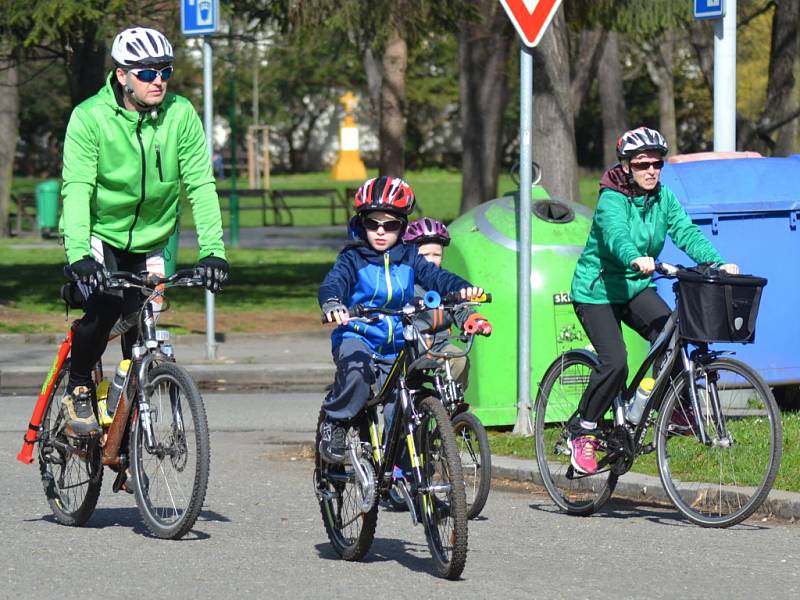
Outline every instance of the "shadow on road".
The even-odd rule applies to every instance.
[[[376,538],[366,556],[361,562],[365,564],[391,561],[399,564],[415,572],[426,573],[438,579],[438,574],[429,552],[427,544],[421,544],[398,539]],[[320,558],[328,560],[342,560],[329,543],[315,545]]]

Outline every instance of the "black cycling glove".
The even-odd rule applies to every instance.
[[[321,306],[323,314],[326,318],[333,312],[342,311],[348,311],[347,307],[337,298],[332,298],[325,301]]]
[[[207,289],[213,293],[220,291],[224,282],[228,279],[229,271],[229,265],[227,261],[221,258],[213,256],[206,256],[199,260],[196,267],[202,271],[202,275],[204,279],[204,284]]]
[[[92,257],[87,255],[83,258],[75,262],[70,264],[70,270],[74,279],[78,282],[86,286],[91,290],[95,290],[102,292],[107,287],[108,276],[103,265],[97,261]]]

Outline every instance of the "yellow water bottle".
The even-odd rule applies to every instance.
[[[649,377],[642,379],[633,399],[627,407],[626,418],[631,424],[638,424],[642,418],[645,407],[655,385],[655,380]]]
[[[108,412],[107,407],[107,399],[109,390],[110,382],[105,379],[99,383],[96,388],[96,392],[98,411],[98,421],[101,427],[107,427],[111,425],[113,418]]]
[[[110,386],[107,399],[107,406],[109,414],[113,415],[116,410],[120,397],[126,381],[131,362],[129,359],[123,359],[119,364],[114,377],[113,381]]]

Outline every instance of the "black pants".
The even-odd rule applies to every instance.
[[[628,375],[627,353],[622,334],[621,323],[625,323],[643,337],[653,343],[665,325],[671,313],[670,309],[653,288],[648,288],[625,304],[597,304],[575,303],[574,309],[601,362],[592,373],[579,405],[579,414],[581,419],[592,422],[598,422],[609,408],[614,398],[624,386]]]
[[[111,329],[122,314],[127,315],[137,311],[141,306],[145,298],[140,289],[129,289],[90,293],[84,304],[84,315],[73,328],[73,339],[71,353],[71,363],[68,390],[80,385],[93,386],[92,373],[94,366],[105,351]],[[108,271],[128,271],[136,273],[147,270],[148,258],[153,255],[126,252],[102,243],[102,261]],[[135,328],[121,336],[122,351],[124,358],[131,358],[131,349],[136,340],[137,332]],[[99,259],[97,251],[94,258]]]

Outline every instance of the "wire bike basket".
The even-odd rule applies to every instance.
[[[681,336],[691,341],[707,343],[716,342],[741,343],[754,343],[757,316],[763,288],[767,283],[767,278],[750,275],[732,275],[713,269],[696,268],[678,271],[674,288],[678,298],[678,325]]]

